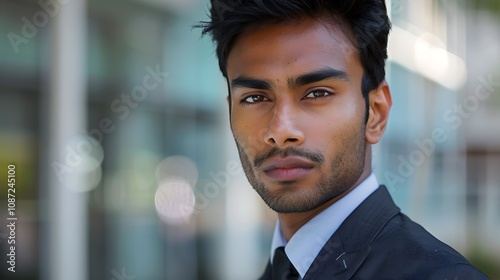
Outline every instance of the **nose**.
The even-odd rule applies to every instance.
[[[264,137],[265,137],[264,141],[269,145],[283,148],[287,146],[297,146],[303,143],[305,136],[303,132],[300,128],[299,121],[299,115],[298,111],[290,106],[282,103],[279,107],[274,108],[273,113],[272,119],[270,121],[268,130]]]

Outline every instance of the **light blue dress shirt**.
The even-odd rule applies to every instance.
[[[342,198],[317,215],[301,227],[291,238],[287,243],[280,229],[279,219],[276,224],[272,241],[271,252],[271,263],[273,258],[275,249],[285,245],[285,251],[288,257],[300,275],[302,279],[316,257],[329,239],[335,232],[346,218],[373,192],[379,187],[377,180],[373,173],[350,192]]]

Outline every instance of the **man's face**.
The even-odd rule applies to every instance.
[[[302,212],[314,209],[350,188],[359,178],[365,166],[365,101],[361,92],[363,69],[351,44],[342,32],[316,20],[306,19],[299,23],[294,22],[272,25],[254,29],[243,34],[237,39],[228,57],[227,72],[231,90],[230,107],[231,127],[246,175],[250,183],[271,209],[279,213]]]

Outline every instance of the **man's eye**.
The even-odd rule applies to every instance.
[[[270,100],[269,99],[263,96],[259,95],[252,95],[247,97],[242,100],[243,103],[256,103],[266,101]]]
[[[306,94],[305,98],[319,98],[328,96],[333,95],[329,92],[324,90],[316,90],[312,91],[307,95]]]

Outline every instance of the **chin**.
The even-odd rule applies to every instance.
[[[258,192],[261,197],[268,206],[274,211],[278,213],[298,213],[310,211],[320,206],[330,199],[326,197],[320,197],[317,191],[311,190],[305,190],[295,187],[285,186],[284,188],[282,185],[280,191],[271,192],[267,187],[265,193]]]

